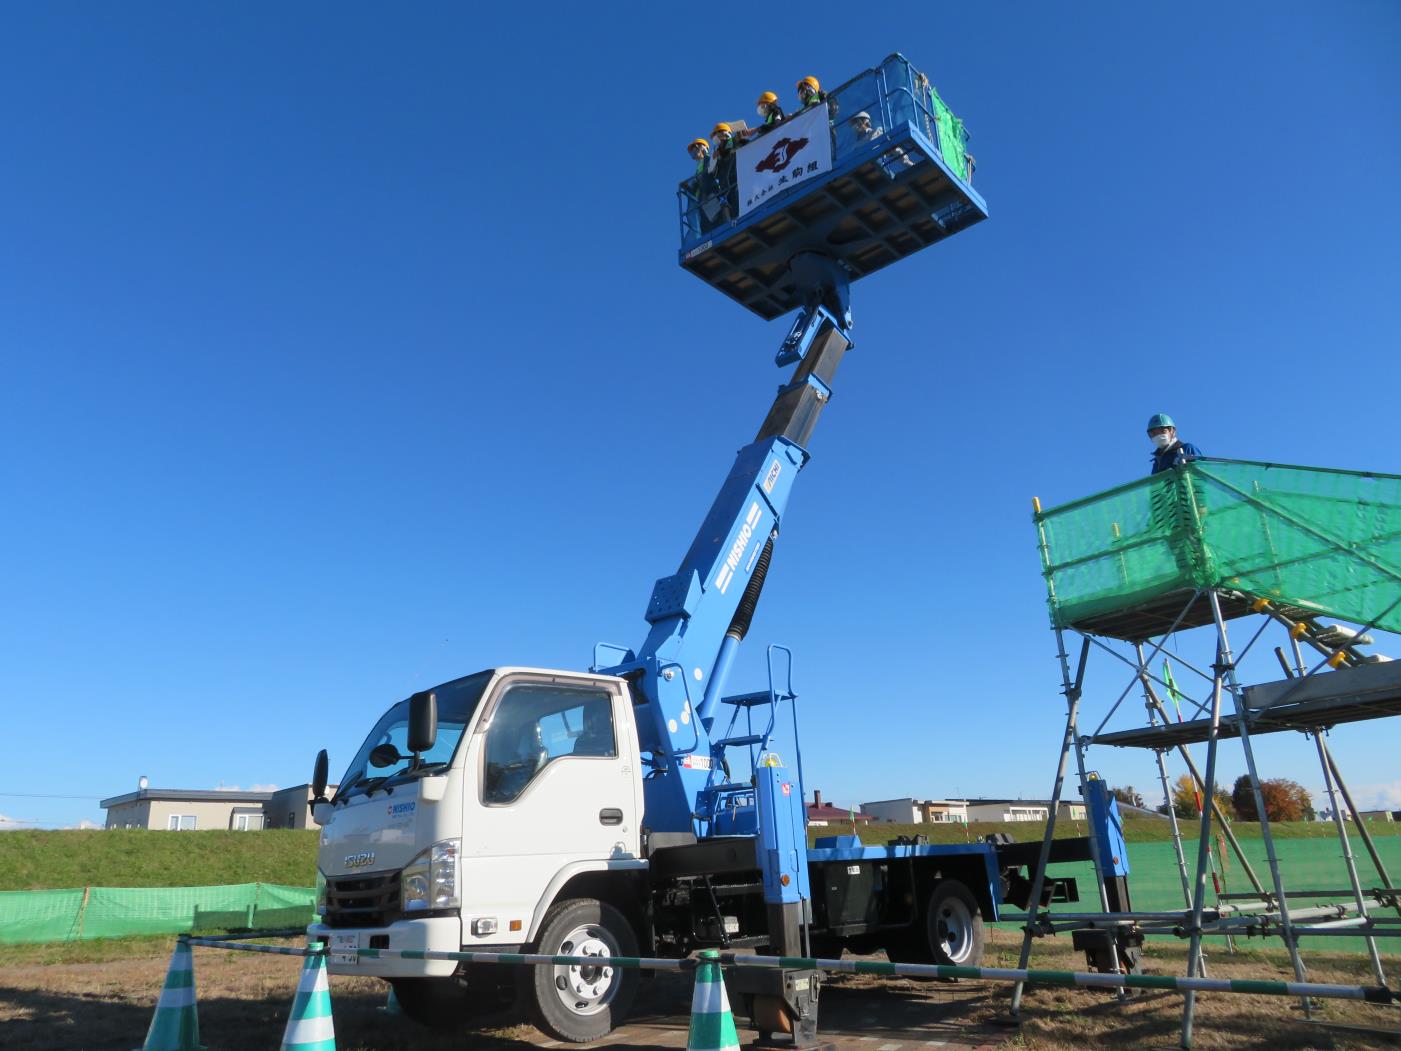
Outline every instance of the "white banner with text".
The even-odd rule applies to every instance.
[[[777,194],[832,169],[832,145],[827,104],[821,103],[804,110],[740,148],[736,156],[739,198],[739,214],[743,216]]]

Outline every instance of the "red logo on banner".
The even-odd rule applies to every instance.
[[[787,796],[791,795],[791,783],[782,783],[782,791],[783,795]]]
[[[785,137],[778,141],[767,156],[756,165],[754,170],[758,172],[763,171],[781,172],[788,167],[796,156],[810,141],[806,138],[792,139]]]

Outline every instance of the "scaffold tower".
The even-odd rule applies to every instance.
[[[1401,664],[1378,652],[1374,632],[1401,633],[1401,476],[1231,460],[1199,460],[1044,512],[1036,500],[1035,522],[1067,713],[1045,834],[1033,878],[1019,966],[1027,967],[1036,937],[1071,931],[1079,948],[1102,947],[1100,970],[1135,971],[1145,936],[1173,935],[1188,941],[1188,977],[1206,974],[1205,937],[1278,936],[1288,951],[1296,982],[1308,978],[1301,946],[1307,938],[1362,938],[1378,985],[1386,985],[1383,944],[1401,951],[1401,892],[1355,803],[1325,738],[1334,725],[1401,715]],[[1051,912],[1054,826],[1072,756],[1082,796],[1104,792],[1091,763],[1091,749],[1105,745],[1151,751],[1164,796],[1182,894],[1182,910],[1136,911],[1128,900],[1110,901],[1101,884],[1099,912]],[[1266,806],[1255,738],[1289,731],[1312,739],[1348,885],[1342,888],[1302,885],[1281,859]],[[1263,878],[1236,836],[1217,798],[1220,741],[1239,739],[1264,852]],[[1081,730],[1090,655],[1125,674],[1106,695],[1093,730]],[[1196,792],[1196,846],[1187,844],[1172,801],[1168,762],[1179,758]],[[1223,885],[1227,846],[1251,888],[1231,893]],[[1181,1046],[1192,1047],[1195,993],[1184,993]],[[1270,637],[1277,638],[1269,681],[1247,682],[1247,669],[1258,671]],[[1375,881],[1359,875],[1347,816],[1375,871]],[[1243,647],[1232,639],[1234,621],[1249,629]],[[1010,1010],[1019,1014],[1023,989],[1015,986]],[[1146,721],[1124,702],[1140,696]],[[1099,856],[1093,860],[1100,871],[1122,859]],[[1205,745],[1204,764],[1192,758],[1193,745]],[[1200,650],[1209,657],[1194,661],[1183,654]],[[1074,661],[1067,642],[1079,639]]]

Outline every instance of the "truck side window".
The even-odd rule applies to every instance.
[[[517,799],[548,764],[565,757],[614,758],[617,754],[611,694],[604,688],[555,684],[523,683],[509,688],[498,704],[487,733],[482,798],[486,804],[507,804]]]

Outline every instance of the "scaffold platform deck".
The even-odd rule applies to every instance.
[[[1214,622],[1209,598],[1205,592],[1188,589],[1175,589],[1152,597],[1134,606],[1104,611],[1068,622],[1065,626],[1078,632],[1131,642],[1157,637],[1173,631],[1205,626]],[[1251,614],[1256,597],[1233,591],[1217,591],[1223,617],[1232,620]],[[1275,602],[1271,605],[1278,612],[1295,620],[1318,616],[1317,610]]]
[[[1325,727],[1401,714],[1401,661],[1389,661],[1316,674],[1303,679],[1288,679],[1247,687],[1243,691],[1251,735],[1284,731],[1314,731]],[[1202,719],[1104,733],[1092,738],[1092,743],[1126,747],[1161,749],[1209,741],[1211,719]],[[1219,735],[1223,739],[1240,737],[1240,718],[1233,714],[1220,716]]]

